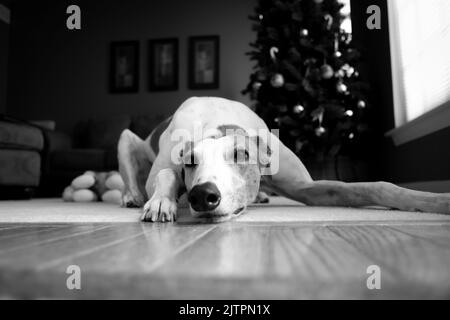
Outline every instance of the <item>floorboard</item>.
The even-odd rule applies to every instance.
[[[450,220],[441,215],[409,216],[403,213],[358,209],[349,209],[347,217],[344,208],[312,208],[290,206],[288,211],[282,204],[271,208],[273,216],[269,215],[269,207],[252,207],[248,217],[220,224],[200,224],[186,217],[174,224],[154,224],[129,221],[117,210],[113,221],[106,221],[106,211],[84,223],[77,222],[76,211],[70,223],[57,223],[64,212],[55,210],[51,219],[33,223],[16,222],[0,224],[0,298],[60,298],[191,299],[384,299],[450,298]],[[82,273],[82,290],[68,290],[66,285],[67,275],[66,270],[69,265],[78,265]],[[373,265],[379,266],[381,271],[381,290],[369,290],[366,283],[369,276],[367,268]],[[19,211],[20,206],[16,203],[15,210]]]
[[[77,252],[72,255],[67,255],[66,259],[57,259],[58,263],[50,262],[45,264],[46,267],[56,271],[65,269],[69,264],[76,264],[83,270],[87,271],[111,273],[139,273],[148,274],[163,264],[166,259],[177,255],[186,248],[192,246],[217,226],[213,225],[142,224],[127,226],[127,228],[135,229],[136,236],[122,242],[111,245],[99,243],[90,251],[86,251],[81,254]],[[94,249],[99,247],[99,251]]]
[[[32,232],[25,233],[18,236],[6,238],[1,238],[1,229],[0,232],[0,258],[7,253],[12,253],[21,250],[33,250],[46,244],[58,242],[63,240],[86,235],[90,233],[98,231],[102,229],[111,227],[111,225],[63,225],[56,227],[48,228],[40,226],[27,228]]]
[[[383,266],[383,269],[388,271],[405,284],[405,290],[408,283],[417,283],[425,286],[428,285],[440,290],[450,290],[450,251],[448,246],[437,245],[433,242],[416,235],[410,234],[403,232],[403,227],[397,225],[395,228],[376,226],[369,227],[364,225],[363,227],[328,227],[334,232],[366,256],[372,258],[377,265]],[[422,233],[433,234],[437,235],[448,232],[447,228],[443,229],[439,226],[421,226],[421,233],[416,226],[416,231],[418,234]]]

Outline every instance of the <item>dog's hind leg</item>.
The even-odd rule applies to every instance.
[[[278,193],[292,199],[303,203],[307,205],[322,206],[337,206],[358,207],[375,205],[398,209],[406,211],[413,211],[428,212],[450,214],[450,194],[439,194],[415,191],[399,187],[388,182],[348,183],[336,181],[313,181],[303,164],[297,156],[279,141],[279,159],[274,159],[280,163],[278,170],[271,175],[264,177],[265,181]]]
[[[441,194],[415,191],[399,187],[393,184],[385,182],[347,183],[336,181],[315,181],[305,183],[278,185],[275,189],[284,195],[292,199],[309,205],[318,206],[336,206],[357,207],[370,206],[374,205],[406,211],[450,214],[450,194]]]
[[[148,199],[145,190],[145,183],[151,168],[151,163],[146,150],[145,142],[129,130],[127,129],[122,132],[118,145],[118,154],[119,170],[125,185],[122,198],[122,205],[128,207],[142,207]]]
[[[257,195],[253,203],[264,203],[266,204],[270,202],[270,200],[269,195],[274,192],[273,191],[270,187],[271,186],[266,185],[266,184],[263,178],[261,181],[259,190]]]
[[[268,203],[270,202],[269,195],[265,192],[260,190],[257,195],[253,203]]]

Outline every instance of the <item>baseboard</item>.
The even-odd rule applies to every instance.
[[[402,183],[398,184],[399,186],[415,190],[442,193],[450,193],[450,180],[440,180],[436,181],[426,181],[418,182]]]
[[[32,198],[34,194],[35,190],[35,187],[15,186],[0,186],[0,200],[28,200]]]

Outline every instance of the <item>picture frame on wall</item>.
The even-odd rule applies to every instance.
[[[178,74],[179,70],[178,51],[178,38],[168,38],[164,39],[153,39],[149,40],[149,91],[161,91],[178,90]]]
[[[193,36],[189,38],[189,70],[188,83],[189,89],[215,89],[219,88],[219,72],[220,56],[219,52],[220,48],[220,38],[216,35],[209,36]]]
[[[110,92],[115,93],[131,93],[138,92],[139,88],[139,41],[119,41],[117,42],[112,42],[110,46]]]

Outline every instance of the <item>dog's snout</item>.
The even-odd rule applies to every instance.
[[[189,193],[188,200],[194,210],[198,212],[212,211],[220,205],[221,196],[220,192],[215,184],[210,182],[207,182],[202,184],[194,186]]]

